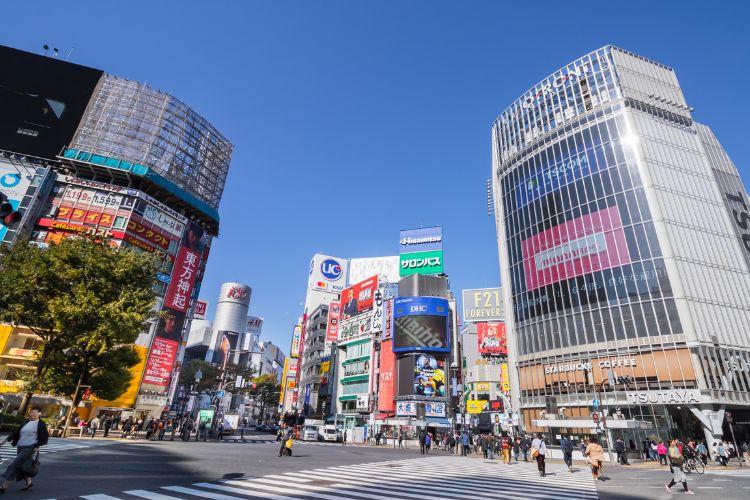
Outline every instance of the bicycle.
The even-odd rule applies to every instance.
[[[689,473],[695,472],[699,474],[704,474],[705,467],[702,461],[694,457],[686,459],[684,467],[684,472]]]

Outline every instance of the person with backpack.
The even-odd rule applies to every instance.
[[[573,472],[572,462],[573,444],[570,438],[566,435],[562,437],[562,438],[560,443],[564,461],[568,468],[569,472]]]
[[[664,486],[669,493],[672,493],[672,487],[678,483],[683,484],[684,493],[691,495],[695,493],[688,489],[686,476],[683,469],[684,463],[684,457],[679,447],[678,441],[677,439],[673,439],[668,450],[669,463],[672,469],[673,477],[670,483]]]
[[[535,459],[537,463],[539,475],[544,478],[545,474],[545,457],[547,453],[547,447],[542,434],[537,434],[535,438],[532,441],[530,450],[532,459]]]

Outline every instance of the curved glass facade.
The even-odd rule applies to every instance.
[[[233,147],[231,143],[205,119],[179,100],[168,94],[127,79],[105,74],[100,80],[70,146],[72,148],[145,165],[200,199],[214,209],[218,208],[227,177]]]
[[[750,420],[750,363],[750,339],[733,335],[750,314],[750,250],[744,255],[746,236],[737,214],[746,198],[738,173],[707,128],[694,122],[672,68],[609,45],[584,56],[547,77],[515,101],[493,123],[493,186],[509,340],[509,356],[514,407],[527,431],[549,431],[566,426],[543,418],[543,414],[565,406],[568,416],[590,421],[591,425],[570,430],[581,436],[591,432],[592,401],[601,400],[600,410],[612,419],[624,420],[622,436],[639,443],[645,437],[664,439],[673,435],[696,437],[703,429],[707,437],[720,436],[722,427],[710,423],[718,406],[728,404]],[[723,283],[742,294],[728,293]]]
[[[555,349],[653,335],[663,335],[682,332],[662,254],[631,147],[627,142],[630,134],[624,117],[614,105],[572,124],[569,131],[558,134],[531,153],[516,160],[501,181],[516,338],[522,355]]]

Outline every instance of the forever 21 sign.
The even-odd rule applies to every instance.
[[[724,193],[728,201],[734,203],[736,207],[732,209],[733,218],[739,230],[739,235],[749,256],[750,254],[750,212],[743,192],[739,191],[737,194],[733,193]]]

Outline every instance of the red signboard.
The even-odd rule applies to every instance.
[[[169,248],[170,237],[156,229],[146,226],[137,217],[132,216],[127,225],[128,232],[137,236],[142,239],[155,245],[165,250]]]
[[[630,257],[617,205],[585,215],[548,229],[528,238],[521,243],[524,264],[525,280],[527,290],[533,290],[563,280],[630,263]]]
[[[373,310],[375,295],[378,289],[378,276],[376,275],[353,285],[343,290],[341,294],[341,320],[346,320],[361,314]]]
[[[327,325],[326,334],[326,341],[331,342],[335,342],[338,337],[338,332],[340,316],[340,302],[334,301],[329,304]]]
[[[178,343],[179,342],[156,336],[153,341],[146,366],[143,381],[144,384],[150,384],[162,387],[169,386],[172,368],[177,355]]]
[[[171,281],[167,290],[164,303],[165,307],[183,312],[187,311],[194,284],[200,258],[200,254],[192,250],[185,246],[181,246],[179,251],[175,260]]]
[[[197,300],[194,315],[195,318],[199,318],[201,319],[205,318],[208,304],[207,302],[202,300]]]
[[[395,412],[395,385],[396,370],[395,355],[392,349],[392,340],[381,342],[380,357],[379,386],[378,391],[378,409],[380,412],[389,413]]]
[[[479,354],[490,355],[503,355],[507,354],[507,340],[505,323],[494,323],[477,323],[477,328],[478,350]]]

